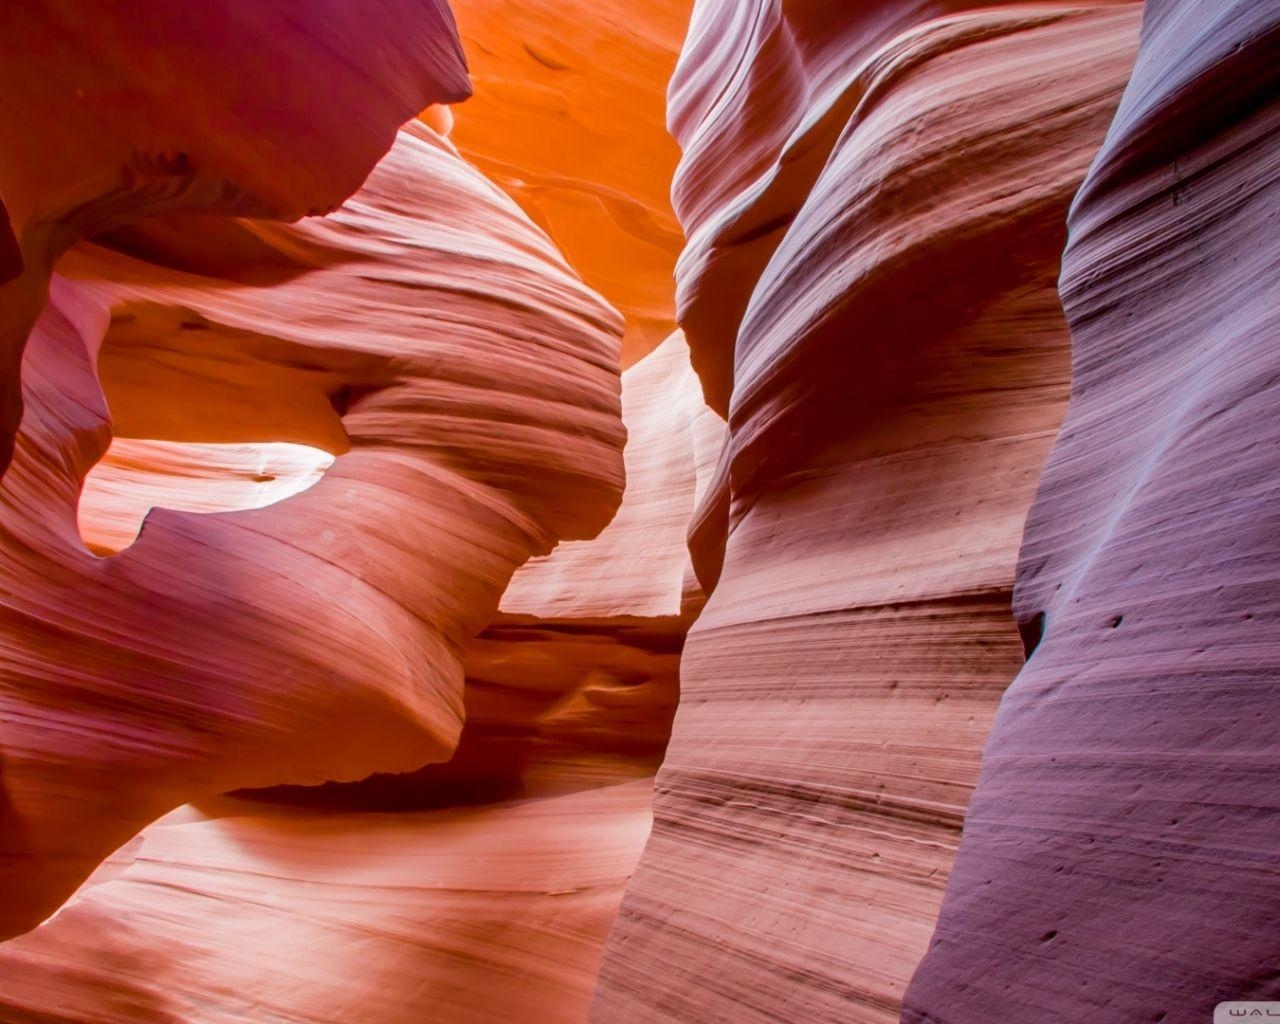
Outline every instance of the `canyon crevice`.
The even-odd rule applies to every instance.
[[[498,1024],[1035,1024],[1199,1024],[1224,1000],[1276,1000],[1280,743],[1272,729],[1279,607],[1280,3],[1275,0],[649,0],[633,6],[517,0],[256,0],[252,4],[16,0],[0,22],[0,1024]]]

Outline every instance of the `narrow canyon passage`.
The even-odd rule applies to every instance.
[[[1276,333],[1280,1],[1270,0],[642,0],[380,0],[376,2],[19,0],[0,11],[0,352],[0,1024],[506,1024],[1000,1024],[1207,1022],[1220,999],[1280,999],[1275,963],[1277,745],[1267,726],[1279,660],[1269,634],[1280,606]]]

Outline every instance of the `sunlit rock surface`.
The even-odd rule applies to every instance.
[[[115,438],[102,458],[85,477],[78,509],[79,532],[90,550],[99,555],[116,554],[134,542],[148,513],[156,506],[190,512],[216,512],[265,507],[307,489],[320,479],[335,457],[319,448],[282,442],[247,444],[206,444]]]
[[[531,560],[512,581],[501,601],[504,614],[585,619],[681,616],[702,594],[690,571],[687,532],[697,506],[707,493],[726,434],[723,420],[707,408],[689,361],[689,350],[682,333],[676,332],[649,356],[623,374],[622,415],[629,434],[625,456],[627,488],[616,516],[596,539],[562,543],[552,555]]]
[[[911,987],[903,1020],[916,1024],[1027,1024],[1047,1018],[1104,1024],[1208,1022],[1220,1000],[1280,1000],[1275,918],[1280,899],[1279,789],[1280,737],[1274,725],[1280,604],[1280,231],[1280,4],[1162,0],[1148,4],[1137,66],[1110,133],[1073,206],[1061,287],[1073,344],[1073,397],[1028,521],[1015,594],[1016,615],[1038,647],[1006,697],[992,733],[934,942]]]
[[[1068,205],[1101,141],[1131,67],[1138,25],[1137,5],[818,4],[699,4],[672,91],[672,119],[684,150],[675,197],[691,241],[680,263],[680,316],[710,401],[730,413],[729,451],[694,529],[698,574],[714,591],[686,646],[673,738],[656,785],[654,830],[611,937],[591,1018],[596,1023],[896,1021],[904,989],[933,929],[988,726],[1023,653],[1009,607],[1022,525],[1067,397],[1068,335],[1055,287]]]
[[[39,931],[0,946],[0,1018],[8,1024],[182,1022],[186,1024],[416,1022],[572,1021],[584,1019],[605,932],[649,826],[649,780],[537,799],[449,809],[325,813],[225,799],[202,811],[189,809],[149,829],[123,871],[88,889]]]
[[[679,151],[666,128],[665,94],[688,23],[691,0],[453,0],[476,94],[450,111],[451,135],[464,156],[512,195],[558,246],[572,266],[627,318],[622,361],[628,366],[661,343],[674,327],[672,271],[683,240],[668,198]]]

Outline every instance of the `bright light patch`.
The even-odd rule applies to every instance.
[[[83,486],[78,513],[79,532],[86,545],[98,555],[115,554],[133,544],[149,511],[154,508],[203,513],[262,508],[312,487],[335,460],[331,453],[305,445],[281,442],[218,444],[115,438],[105,455],[89,473]]]

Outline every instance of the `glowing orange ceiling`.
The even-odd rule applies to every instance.
[[[672,272],[683,238],[670,206],[669,189],[679,153],[665,126],[665,89],[689,20],[690,0],[649,0],[641,5],[612,0],[456,0],[453,4],[470,67],[475,96],[454,108],[452,137],[464,156],[505,189],[555,241],[579,273],[627,317],[623,362],[627,366],[656,347],[674,328]]]

